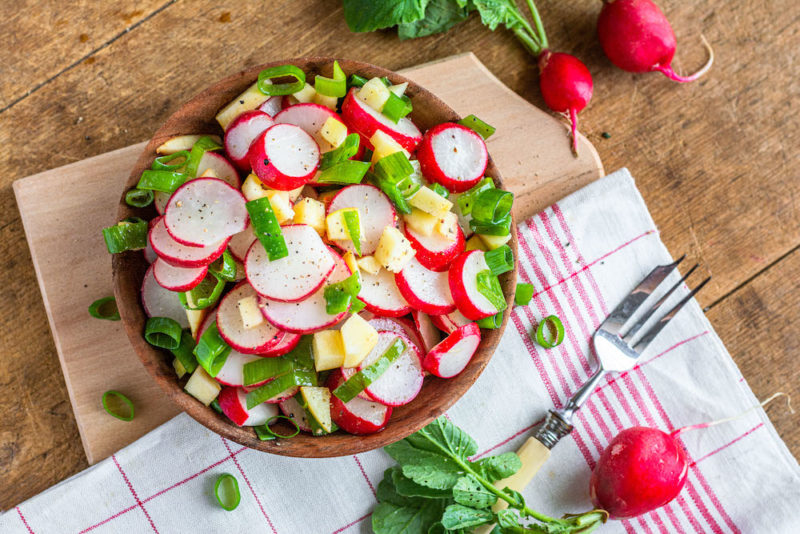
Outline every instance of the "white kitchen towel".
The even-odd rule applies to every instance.
[[[370,531],[370,513],[375,505],[375,489],[391,460],[382,450],[334,459],[300,459],[275,456],[247,449],[219,437],[182,414],[97,465],[61,483],[0,516],[0,533],[67,534],[83,532],[158,533],[353,533]],[[605,316],[655,265],[672,262],[630,174],[623,169],[590,185],[520,225],[520,281],[534,284],[536,294],[528,306],[516,308],[496,353],[478,381],[447,415],[477,439],[484,456],[518,448],[551,406],[560,406],[589,375],[594,361],[589,346],[590,335]],[[524,493],[529,505],[550,515],[589,510],[588,479],[599,453],[619,430],[642,424],[665,430],[739,413],[758,402],[697,304],[692,301],[649,347],[634,370],[606,378],[579,413],[575,430],[554,449],[552,457]],[[629,521],[610,521],[600,532],[732,532],[776,534],[798,532],[800,515],[800,468],[761,409],[733,422],[680,436],[691,461],[688,482],[678,498],[663,509]],[[532,342],[531,333],[540,319],[551,314],[559,315],[567,329],[563,344],[547,351]],[[213,482],[222,472],[236,475],[242,492],[241,505],[233,512],[222,511],[213,498]]]

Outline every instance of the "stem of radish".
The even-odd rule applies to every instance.
[[[548,41],[541,18],[533,0],[526,0],[530,12],[535,26],[538,33],[539,40],[541,44],[541,49],[546,49],[550,47]]]
[[[688,425],[677,429],[671,432],[669,435],[674,438],[684,432],[692,430],[702,429],[732,421],[740,418],[755,410],[760,407],[764,407],[779,396],[786,396],[790,413],[794,414],[795,412],[791,405],[791,400],[790,396],[782,392],[777,392],[759,404],[751,407],[737,415],[714,421],[692,425]]]
[[[706,63],[696,72],[690,75],[682,76],[674,72],[671,65],[665,65],[655,66],[653,70],[660,72],[670,79],[681,83],[685,83],[694,81],[706,73],[712,66],[714,59],[714,54],[713,49],[704,36],[701,35],[702,42],[708,52],[709,57]]]

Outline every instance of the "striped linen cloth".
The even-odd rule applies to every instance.
[[[266,455],[221,438],[182,414],[102,462],[0,515],[1,533],[166,533],[261,532],[273,534],[369,532],[376,487],[391,460],[381,450],[337,459],[297,459]],[[446,415],[476,438],[484,455],[518,448],[551,406],[560,406],[591,373],[590,335],[607,314],[654,266],[672,261],[629,173],[623,169],[562,200],[520,226],[520,280],[535,285],[535,297],[528,306],[515,309],[499,348],[478,382]],[[634,370],[606,378],[578,415],[575,430],[554,449],[552,457],[524,493],[530,506],[552,515],[589,509],[588,480],[600,452],[618,431],[633,425],[645,425],[665,430],[739,413],[758,402],[697,304],[692,301],[649,347]],[[680,436],[691,462],[688,482],[678,498],[666,507],[633,520],[609,522],[600,532],[719,533],[797,533],[800,513],[800,469],[761,409],[733,422]],[[564,342],[553,350],[543,350],[531,341],[531,332],[540,319],[553,313],[561,317],[567,330]],[[213,483],[220,473],[232,473],[239,481],[243,500],[234,512],[223,511],[213,500]]]

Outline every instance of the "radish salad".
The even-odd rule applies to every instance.
[[[507,301],[497,276],[512,270],[515,261],[510,247],[512,194],[499,188],[485,174],[488,158],[485,140],[495,129],[474,116],[421,131],[412,119],[413,99],[406,95],[407,84],[346,74],[334,61],[330,78],[317,75],[311,85],[300,68],[289,64],[262,70],[256,83],[220,110],[216,117],[225,135],[181,135],[163,142],[152,165],[124,199],[137,208],[155,207],[151,220],[130,217],[103,231],[110,253],[141,249],[150,265],[141,284],[141,301],[148,318],[143,335],[149,343],[170,352],[178,378],[188,377],[184,389],[203,404],[213,406],[238,426],[253,426],[261,439],[275,438],[268,426],[280,418],[289,419],[299,430],[321,436],[338,430],[361,435],[383,430],[394,408],[414,401],[427,374],[449,379],[464,371],[480,344],[482,328],[499,328]]]

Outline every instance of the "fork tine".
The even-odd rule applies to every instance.
[[[658,266],[653,269],[636,288],[635,287],[611,313],[600,326],[600,328],[617,335],[629,318],[638,310],[649,295],[653,293],[672,271],[676,269],[686,256],[685,254],[671,264]]]
[[[698,268],[699,264],[695,264],[670,289],[640,318],[636,322],[623,337],[625,342],[629,343],[642,327],[664,303],[673,292]]]
[[[666,325],[690,299],[692,299],[711,279],[710,275],[682,299],[645,334],[636,344],[633,349],[641,353],[647,347]]]

